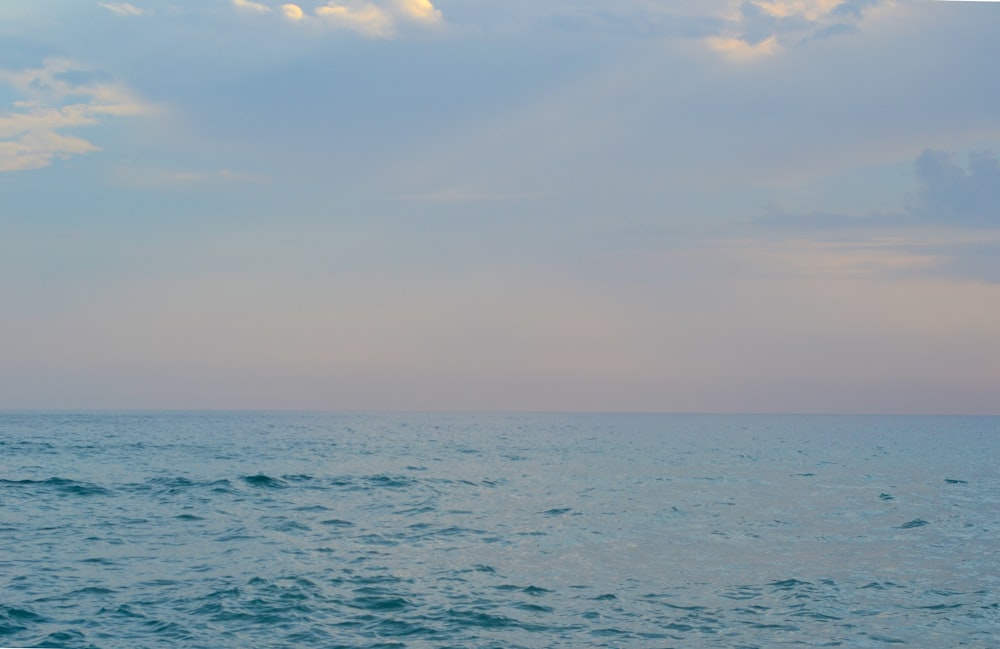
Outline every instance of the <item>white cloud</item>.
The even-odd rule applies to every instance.
[[[316,14],[330,25],[337,28],[346,28],[370,36],[376,36],[380,37],[391,36],[394,32],[393,20],[390,14],[378,6],[371,3],[356,3],[349,6],[332,3],[315,9]]]
[[[255,13],[266,13],[270,12],[270,8],[263,4],[249,0],[232,0],[232,4],[239,9]]]
[[[146,11],[127,2],[100,2],[98,5],[117,15],[124,16],[137,16],[144,15]]]
[[[420,22],[429,24],[442,22],[442,15],[440,11],[434,7],[430,0],[396,0],[395,4],[397,11],[402,17]]]
[[[771,1],[757,0],[754,4],[766,13],[777,18],[785,18],[793,16],[801,16],[811,21],[816,21],[828,14],[842,4],[844,0],[775,0]]]
[[[0,139],[0,172],[17,171],[39,169],[50,165],[53,158],[65,158],[71,155],[76,155],[99,150],[96,146],[81,138],[61,135],[53,130],[25,131],[18,138],[6,141]],[[3,118],[0,118],[0,133],[4,130]]]
[[[313,9],[310,16],[299,4],[289,3],[273,5],[247,0],[230,0],[235,8],[260,14],[266,14],[275,11],[290,21],[300,23],[308,22],[337,30],[344,30],[375,38],[389,38],[396,35],[400,23],[408,23],[427,27],[443,23],[443,13],[429,0],[329,0]]]
[[[773,54],[781,49],[774,35],[754,45],[738,38],[709,37],[706,41],[710,48],[725,55],[732,60],[739,61],[748,61],[757,59],[761,57]]]
[[[283,15],[288,19],[294,21],[301,21],[304,17],[304,12],[298,5],[289,3],[287,4],[283,4],[281,8]]]
[[[30,98],[13,103],[14,111],[0,115],[0,171],[17,171],[37,169],[48,166],[55,160],[99,150],[99,147],[82,138],[61,133],[61,129],[90,126],[99,123],[102,118],[137,115],[149,109],[134,98],[121,86],[105,82],[74,84],[64,78],[65,73],[86,73],[86,69],[65,59],[49,59],[42,68],[17,71],[0,70],[0,83],[5,83]]]

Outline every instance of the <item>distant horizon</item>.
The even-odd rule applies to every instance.
[[[723,417],[783,417],[982,417],[989,418],[1000,417],[1000,412],[987,412],[975,413],[953,412],[896,413],[890,412],[743,412],[729,411],[710,412],[660,411],[623,411],[507,410],[377,410],[276,409],[204,408],[198,409],[168,408],[131,409],[127,408],[0,408],[0,414],[38,413],[87,414],[145,414],[170,413],[183,414],[281,414],[354,415],[566,415],[607,415]]]

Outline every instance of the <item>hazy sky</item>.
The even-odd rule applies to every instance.
[[[863,0],[339,0],[282,4],[279,0],[28,0],[0,2],[0,408],[218,408],[705,411],[770,412],[1000,413],[1000,3]]]

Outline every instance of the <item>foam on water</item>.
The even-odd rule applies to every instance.
[[[148,413],[0,413],[0,645],[6,646],[87,647],[606,647],[939,646],[996,647],[1000,644],[1000,478],[1000,418],[764,417],[597,415],[393,415]]]

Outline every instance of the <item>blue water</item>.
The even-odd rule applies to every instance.
[[[614,415],[412,415],[201,413],[0,413],[0,647],[245,647],[464,648],[635,647],[1000,647],[1000,418]]]

